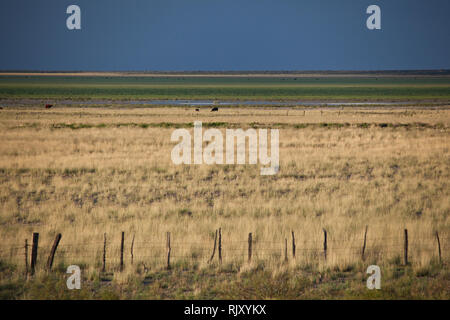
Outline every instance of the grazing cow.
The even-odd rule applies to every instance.
[[[218,107],[213,107],[211,110],[211,112],[215,112],[218,111]]]
[[[51,104],[46,104],[45,107],[47,109],[51,108],[53,105]]]
[[[196,108],[195,111],[197,111],[197,112],[201,110],[198,108]]]
[[[0,110],[4,109],[2,108],[4,107],[0,107]]]

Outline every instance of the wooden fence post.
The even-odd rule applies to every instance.
[[[124,264],[123,261],[124,243],[124,232],[122,232],[121,235],[121,241],[120,258],[120,271],[123,271]]]
[[[436,231],[436,236],[438,248],[438,252],[439,262],[442,263],[441,252],[440,240],[439,238],[438,231]]]
[[[248,262],[251,262],[252,254],[252,233],[249,233],[248,238]]]
[[[219,259],[219,263],[222,264],[222,239],[221,228],[219,228],[219,238],[218,251]]]
[[[404,262],[405,266],[408,265],[408,233],[407,229],[404,229]]]
[[[215,231],[214,245],[212,254],[210,259],[209,260],[209,264],[213,259],[215,254],[217,242],[218,232],[218,230]]]
[[[25,258],[25,276],[27,279],[28,273],[28,241],[29,240],[25,239],[25,254],[24,252]]]
[[[285,238],[285,253],[284,251],[285,255],[285,260],[284,258],[285,262],[288,262],[287,249],[287,238]]]
[[[31,275],[34,275],[36,265],[37,261],[38,248],[39,234],[40,233],[33,233],[32,254],[31,252]]]
[[[295,236],[294,231],[292,231],[292,252],[293,258],[295,258],[296,252]]]
[[[324,238],[323,248],[324,250],[324,256],[326,262],[327,259],[327,231],[324,229],[323,228]]]
[[[106,233],[104,233],[104,242],[103,251],[102,272],[105,273],[106,271]]]
[[[55,254],[58,246],[62,236],[60,233],[56,235],[56,236],[53,244],[47,261],[47,270],[50,271],[51,271],[52,265],[53,265],[54,257]]]
[[[364,236],[364,240],[362,250],[362,260],[366,259],[365,258],[365,256],[366,242],[368,227],[368,225],[366,225],[365,230]]]
[[[169,271],[170,267],[170,261],[171,249],[170,236],[170,232],[167,232],[167,268]]]
[[[131,250],[130,248],[131,254],[131,263],[133,266],[134,255],[133,250],[134,246],[135,234],[133,234],[133,236],[131,246]]]

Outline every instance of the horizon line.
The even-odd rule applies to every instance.
[[[188,76],[305,76],[312,75],[316,76],[327,75],[333,76],[334,75],[387,75],[433,76],[445,76],[450,75],[450,69],[408,69],[388,70],[384,69],[378,70],[167,70],[163,71],[159,70],[152,70],[138,71],[134,70],[120,71],[104,71],[82,70],[18,70],[10,69],[8,70],[0,70],[0,75],[7,76],[14,76],[27,75],[31,76],[40,75],[56,76],[60,75],[87,76],[103,75],[116,76],[181,76],[179,75]]]

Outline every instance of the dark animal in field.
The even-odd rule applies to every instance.
[[[0,107],[0,110],[4,109],[2,108],[4,107]]]
[[[201,110],[198,108],[196,108],[195,111],[197,111],[197,112]]]
[[[211,110],[211,112],[215,112],[218,111],[218,107],[213,107]]]
[[[45,107],[47,109],[49,109],[53,107],[53,105],[51,104],[46,104]]]

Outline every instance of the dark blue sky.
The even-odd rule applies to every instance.
[[[450,69],[450,1],[446,0],[269,0],[24,0],[0,0],[0,70],[97,70],[101,71],[146,70],[335,70]],[[374,3],[381,7],[382,29],[370,31],[366,27],[366,7]],[[81,6],[81,20],[82,30],[69,31],[66,26],[66,9],[71,3]]]

